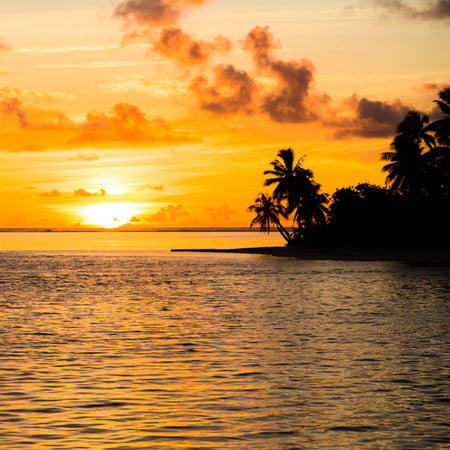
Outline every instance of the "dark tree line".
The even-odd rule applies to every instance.
[[[272,194],[261,193],[249,210],[256,213],[251,225],[259,224],[261,231],[270,232],[272,226],[276,227],[289,246],[302,245],[408,245],[417,244],[450,245],[450,87],[439,92],[436,102],[442,114],[441,118],[430,123],[429,117],[417,111],[410,111],[399,125],[389,151],[382,154],[381,159],[386,162],[382,170],[387,174],[385,187],[364,183],[339,189],[331,196],[321,192],[321,186],[315,180],[311,171],[303,167],[303,157],[296,161],[293,149],[284,149],[279,151],[275,160],[270,163],[272,168],[263,173],[269,177],[265,180],[265,186],[274,186]]]

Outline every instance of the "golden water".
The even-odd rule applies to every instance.
[[[176,254],[160,251],[89,250],[85,250],[43,251],[0,251],[0,449],[183,449],[446,448],[450,447],[449,392],[450,267],[407,266],[395,263],[312,261],[244,255]]]

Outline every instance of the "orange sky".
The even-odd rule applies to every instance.
[[[431,114],[436,93],[450,81],[449,37],[449,1],[433,2],[380,1],[324,0],[313,6],[301,0],[281,0],[275,4],[264,0],[149,0],[97,1],[17,0],[0,7],[0,228],[76,228],[94,226],[139,228],[198,226],[247,226],[252,217],[246,210],[263,187],[263,173],[280,148],[292,147],[298,156],[306,155],[305,163],[326,192],[361,182],[384,184],[379,154],[387,149],[397,126],[408,109],[418,109]]]

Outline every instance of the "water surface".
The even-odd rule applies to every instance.
[[[167,251],[91,250],[70,250],[0,251],[0,449],[189,449],[450,448],[449,343],[450,266],[410,266],[392,262],[303,261],[294,259],[225,254],[174,254]]]
[[[119,250],[128,251],[167,251],[173,248],[189,249],[196,248],[225,248],[271,246],[282,246],[286,242],[275,232],[268,234],[255,231],[225,231],[221,232],[207,231],[194,231],[124,232],[110,231],[96,232],[0,232],[0,250],[21,250],[64,251],[68,250],[75,251],[87,251],[96,250],[115,251]]]

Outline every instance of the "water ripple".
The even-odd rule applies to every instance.
[[[417,448],[450,448],[449,345],[450,301],[449,267],[404,266],[394,263],[362,262],[304,261],[231,255],[138,255],[92,253],[42,254],[38,252],[3,252],[0,266],[0,449],[13,450],[94,448],[123,449],[155,448],[168,449],[214,449]]]

